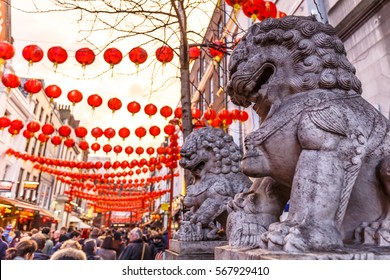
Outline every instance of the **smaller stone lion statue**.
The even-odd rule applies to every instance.
[[[242,155],[238,147],[234,142],[232,136],[225,134],[222,130],[209,127],[205,127],[194,131],[188,136],[180,151],[182,158],[180,161],[180,166],[190,171],[194,178],[194,182],[187,187],[187,193],[184,201],[184,205],[191,210],[185,214],[184,220],[175,238],[179,240],[186,241],[214,240],[224,238],[217,233],[220,231],[215,222],[219,222],[225,229],[227,216],[227,205],[229,201],[233,199],[236,194],[247,191],[252,183],[250,179],[242,173],[240,163]]]

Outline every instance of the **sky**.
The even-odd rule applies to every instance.
[[[13,65],[16,74],[20,77],[44,79],[46,86],[56,83],[62,90],[62,96],[56,100],[58,104],[71,105],[66,96],[70,90],[76,89],[82,92],[84,97],[81,103],[77,104],[73,111],[75,118],[81,121],[79,126],[86,126],[89,130],[97,126],[103,128],[112,127],[117,130],[124,126],[128,127],[132,133],[124,146],[135,145],[158,147],[163,140],[162,134],[154,139],[148,134],[140,144],[133,132],[136,127],[143,126],[148,129],[152,125],[157,125],[162,128],[168,122],[158,113],[151,118],[141,111],[133,117],[127,110],[127,104],[131,101],[138,101],[142,107],[149,103],[154,103],[159,109],[165,105],[170,106],[174,109],[178,104],[180,99],[180,86],[178,77],[178,68],[174,65],[178,63],[178,57],[163,67],[155,58],[155,50],[160,44],[147,50],[149,58],[138,70],[129,59],[127,53],[141,42],[143,38],[127,40],[121,43],[116,43],[109,46],[118,48],[123,54],[123,60],[111,70],[108,64],[104,61],[102,53],[97,55],[93,64],[87,66],[84,71],[74,57],[76,50],[85,47],[92,47],[86,42],[81,40],[83,36],[79,28],[85,28],[85,22],[78,22],[79,16],[76,12],[26,13],[26,11],[51,9],[50,0],[29,1],[21,0],[12,0],[12,31],[16,53],[13,59]],[[30,66],[22,55],[23,48],[31,44],[35,44],[42,48],[45,54],[43,60]],[[46,55],[47,50],[53,46],[60,46],[68,51],[68,60],[58,66],[56,71]],[[89,40],[93,41],[95,45],[105,45],[109,39],[117,36],[113,31],[103,34],[91,33]],[[87,96],[98,93],[103,99],[103,105],[92,112],[91,108],[87,103]],[[107,100],[113,97],[121,99],[123,104],[121,109],[113,114],[107,106]],[[110,141],[110,145],[123,144],[122,138],[117,136]],[[196,16],[190,23],[198,25],[202,22],[207,27],[207,21],[202,21]],[[103,137],[98,141],[102,146],[109,142]],[[86,139],[91,145],[94,141],[91,136]],[[215,5],[208,5],[210,15]],[[95,155],[105,155],[101,151]],[[209,11],[204,10],[200,17]]]

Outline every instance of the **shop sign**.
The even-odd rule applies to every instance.
[[[13,184],[13,182],[11,181],[4,180],[0,180],[0,192],[10,192],[12,188]]]
[[[23,184],[23,188],[25,189],[36,190],[38,188],[39,184],[39,182],[31,181],[24,181]]]

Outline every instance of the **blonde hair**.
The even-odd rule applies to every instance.
[[[58,250],[51,256],[50,260],[86,260],[87,258],[85,253],[81,250],[73,248],[68,247],[68,248]]]
[[[79,241],[71,240],[67,240],[61,245],[60,249],[63,250],[61,249],[71,248],[79,250],[83,249],[82,248],[82,246],[77,242]]]

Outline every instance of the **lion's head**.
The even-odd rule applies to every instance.
[[[255,110],[263,120],[268,116],[274,105],[282,102],[283,98],[289,95],[317,89],[330,89],[361,94],[361,84],[355,75],[355,67],[348,61],[342,41],[336,36],[334,28],[328,24],[321,23],[310,17],[288,16],[280,19],[271,18],[253,25],[235,48],[231,58],[229,69],[230,81],[227,88],[228,93],[235,104],[248,107],[251,103],[255,103]]]
[[[210,127],[205,127],[193,131],[187,138],[180,151],[182,159],[180,161],[181,167],[190,170],[194,176],[199,177],[206,172],[217,174],[221,173],[226,174],[231,172],[236,173],[241,171],[240,162],[242,156],[240,151],[230,135],[225,134],[222,130]]]

